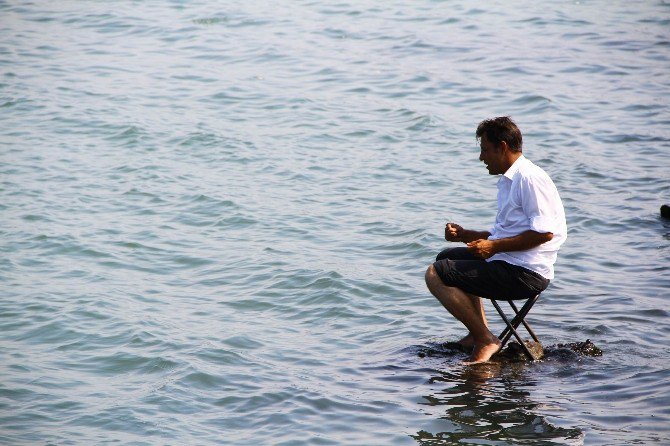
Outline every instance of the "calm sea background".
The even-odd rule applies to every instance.
[[[0,1],[0,441],[3,445],[421,445],[670,444],[670,222],[659,217],[659,206],[670,201],[670,4],[666,1],[347,1],[29,1]],[[556,348],[540,363],[463,366],[463,354],[421,355],[464,333],[426,290],[422,276],[437,252],[447,246],[442,234],[446,220],[479,229],[489,229],[495,213],[495,181],[479,161],[474,130],[481,119],[510,114],[524,131],[524,153],[552,176],[564,200],[570,235],[558,258],[556,277],[529,317],[545,346],[591,339],[605,354],[587,358]]]

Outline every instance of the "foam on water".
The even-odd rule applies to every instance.
[[[670,442],[668,288],[670,224],[658,216],[659,206],[670,201],[667,153],[670,149],[668,5],[663,2],[531,2],[474,7],[466,2],[279,2],[273,5],[237,1],[221,4],[205,0],[188,3],[0,3],[0,367],[0,444],[372,444],[662,444]],[[485,229],[494,218],[495,184],[478,161],[474,129],[483,118],[512,114],[524,133],[524,152],[551,175],[562,194],[571,233],[557,260],[557,277],[528,317],[543,343],[548,346],[592,339],[604,355],[590,358],[559,348],[538,363],[496,363],[464,367],[461,355],[419,355],[421,349],[459,338],[462,330],[429,295],[423,283],[424,268],[444,246],[443,225],[446,220]]]

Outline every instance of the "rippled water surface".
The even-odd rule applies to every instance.
[[[659,217],[659,205],[670,202],[670,4],[664,1],[498,2],[435,1],[119,2],[0,2],[0,443],[13,445],[168,444],[237,445],[670,444],[670,323],[668,319],[670,224]],[[605,354],[588,358],[555,348],[543,362],[464,366],[462,353],[419,354],[461,336],[463,331],[428,293],[422,279],[426,267],[446,244],[441,236],[446,219],[480,229],[489,228],[495,213],[495,181],[479,162],[474,130],[480,120],[502,114],[514,116],[524,133],[524,153],[553,176],[565,203],[570,233],[557,261],[557,276],[529,317],[545,346],[591,339]]]

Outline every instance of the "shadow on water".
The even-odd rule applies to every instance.
[[[448,360],[450,371],[434,370],[427,384],[431,387],[431,393],[423,396],[419,404],[425,407],[424,411],[435,418],[431,425],[410,436],[420,445],[427,446],[460,444],[465,445],[486,444],[507,445],[528,444],[539,445],[562,444],[583,444],[585,433],[581,429],[556,426],[540,413],[547,409],[546,404],[533,400],[531,393],[537,378],[533,370],[533,364],[517,359],[512,360],[502,357],[486,363],[466,366],[460,363],[468,356],[451,343],[423,345],[415,351],[419,357],[435,357]],[[598,352],[578,350],[588,342],[571,345],[559,345],[545,348],[545,360],[569,363],[581,356],[598,356]]]

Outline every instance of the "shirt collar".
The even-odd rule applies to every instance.
[[[512,180],[514,175],[518,172],[522,165],[526,162],[526,159],[522,154],[508,169],[503,175],[507,178],[511,180]]]

